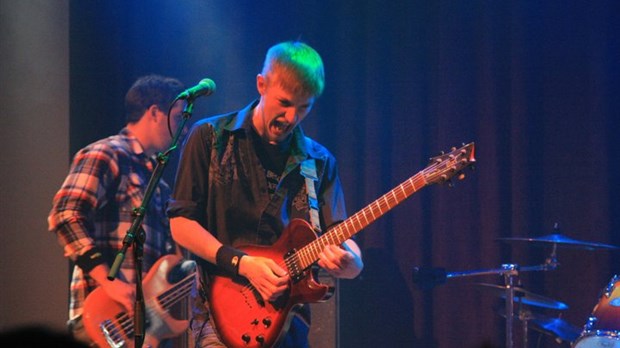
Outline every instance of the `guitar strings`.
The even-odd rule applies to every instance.
[[[354,230],[356,219],[361,229],[370,223],[366,214],[367,211],[372,211],[373,206],[377,205],[381,213],[384,207],[390,208],[401,201],[395,194],[396,188],[392,192],[394,203],[390,203],[389,193],[384,195],[368,206],[345,221],[299,250],[295,253],[283,259],[278,265],[281,267],[286,267],[289,271],[295,267],[290,267],[291,263],[301,263],[300,270],[305,270],[317,260],[320,252],[326,245],[339,244],[340,241],[346,240],[345,236],[349,237],[352,235],[343,233],[353,228]],[[397,189],[400,187],[405,194],[403,198],[407,198],[408,194],[406,193],[405,188],[413,187],[415,191],[419,173],[399,185]],[[249,281],[240,291],[244,292],[256,289]],[[363,215],[367,223],[361,222],[360,218]],[[425,185],[421,182],[420,187]],[[429,168],[436,166],[432,164]],[[373,212],[372,216],[375,217]]]
[[[185,296],[190,293],[195,282],[195,278],[196,272],[194,271],[162,294],[156,297],[156,298],[163,308],[167,310]],[[116,320],[111,320],[105,325],[109,338],[116,342],[122,340],[126,337],[133,335],[134,331],[133,318],[128,315],[127,312],[121,312],[116,318]]]
[[[196,271],[194,273],[188,276],[178,283],[177,284],[184,283],[178,287],[181,289],[177,293],[177,289],[171,289],[157,297],[164,308],[168,308],[179,302],[180,300],[191,292],[193,283],[195,283],[195,279]]]
[[[302,273],[318,259],[319,252],[327,245],[333,245],[342,243],[346,240],[344,237],[350,238],[352,234],[348,233],[351,229],[355,230],[355,220],[360,227],[357,231],[362,229],[376,219],[373,208],[378,209],[380,213],[379,217],[384,214],[384,209],[389,210],[400,203],[412,194],[427,184],[429,180],[424,179],[423,172],[430,178],[437,177],[441,172],[435,174],[435,170],[441,166],[446,166],[446,161],[454,164],[463,153],[450,157],[446,160],[434,162],[424,169],[403,182],[394,189],[385,194],[345,221],[291,255],[283,259],[278,265],[291,271],[290,263],[300,261]],[[254,286],[249,282],[241,288],[241,293],[251,290],[256,290]],[[402,191],[403,197],[400,198],[395,195],[398,188]],[[373,219],[369,220],[366,214],[368,210],[371,214]],[[360,220],[362,214],[366,222]],[[322,243],[327,239],[329,243]],[[419,188],[416,188],[416,184],[419,184]],[[330,241],[331,236],[335,238]]]
[[[390,192],[376,200],[344,222],[301,249],[298,252],[300,260],[303,264],[301,268],[305,269],[315,262],[324,246],[340,244],[352,235],[349,231],[357,229],[358,231],[368,225],[377,218],[373,211],[378,209],[380,213],[379,218],[383,213],[386,206],[390,209],[401,201],[409,196],[408,190],[411,186],[416,191],[416,184],[420,181],[418,177],[418,173],[401,184]],[[404,192],[402,198],[397,197],[395,192],[399,189]],[[424,186],[423,181],[419,186]],[[372,214],[372,219],[367,216]]]
[[[119,340],[124,338],[124,336],[130,336],[134,334],[134,327],[133,318],[129,316],[125,311],[119,319],[119,322],[121,330],[116,330],[117,334],[114,338],[115,340]],[[181,287],[182,290],[181,295],[185,295],[185,293],[189,293],[192,284],[187,282],[186,280],[178,283],[172,288],[177,288]],[[168,304],[163,304],[163,309],[168,309]]]

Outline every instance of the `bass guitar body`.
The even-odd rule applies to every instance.
[[[145,315],[146,321],[143,347],[158,347],[162,339],[177,337],[186,331],[189,325],[188,320],[182,320],[173,318],[170,312],[172,306],[187,297],[196,286],[196,269],[194,261],[187,261],[189,274],[183,274],[178,282],[170,283],[169,276],[182,262],[182,258],[177,255],[165,255],[157,261],[143,280],[143,290],[146,310]],[[133,348],[135,344],[134,335],[134,320],[121,305],[110,298],[101,288],[97,288],[87,296],[84,305],[83,321],[87,334],[99,347],[124,347]]]

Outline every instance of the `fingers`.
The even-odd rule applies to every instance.
[[[284,269],[279,266],[272,260],[268,260],[267,263],[270,269],[267,273],[264,279],[266,280],[264,290],[265,288],[264,294],[260,294],[265,298],[271,301],[275,300],[285,292],[288,288],[289,282],[289,278],[287,273]]]
[[[111,281],[109,281],[103,284],[103,289],[111,299],[119,303],[129,314],[133,313],[134,309],[135,301],[135,287],[129,284],[118,279]]]
[[[327,245],[324,249],[319,255],[318,265],[323,268],[331,274],[338,277],[345,274],[345,271],[350,267],[354,260],[354,258],[352,254],[335,245]]]
[[[269,301],[274,301],[283,294],[285,293],[288,288],[288,282],[281,282],[281,278],[274,283],[267,281],[262,281],[254,285],[255,289],[259,292],[262,298]]]
[[[259,293],[263,299],[273,301],[283,294],[288,288],[290,279],[285,269],[284,269],[272,260],[268,258],[249,256],[242,257],[239,271],[241,275],[245,276]]]
[[[274,275],[279,278],[281,279],[283,278],[287,278],[283,281],[288,282],[288,274],[286,270],[280,266],[274,261],[270,259],[266,259],[266,263],[267,265],[270,269],[273,274]]]

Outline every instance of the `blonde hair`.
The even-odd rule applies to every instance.
[[[321,95],[323,91],[325,82],[323,62],[318,52],[308,45],[298,41],[287,41],[272,46],[267,52],[262,72],[268,84],[270,75],[277,72],[281,86],[292,93],[300,93],[317,97]]]

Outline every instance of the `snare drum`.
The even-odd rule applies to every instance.
[[[573,348],[620,348],[620,276],[615,275],[604,289],[599,301],[593,310],[585,325],[580,337],[574,343]]]

